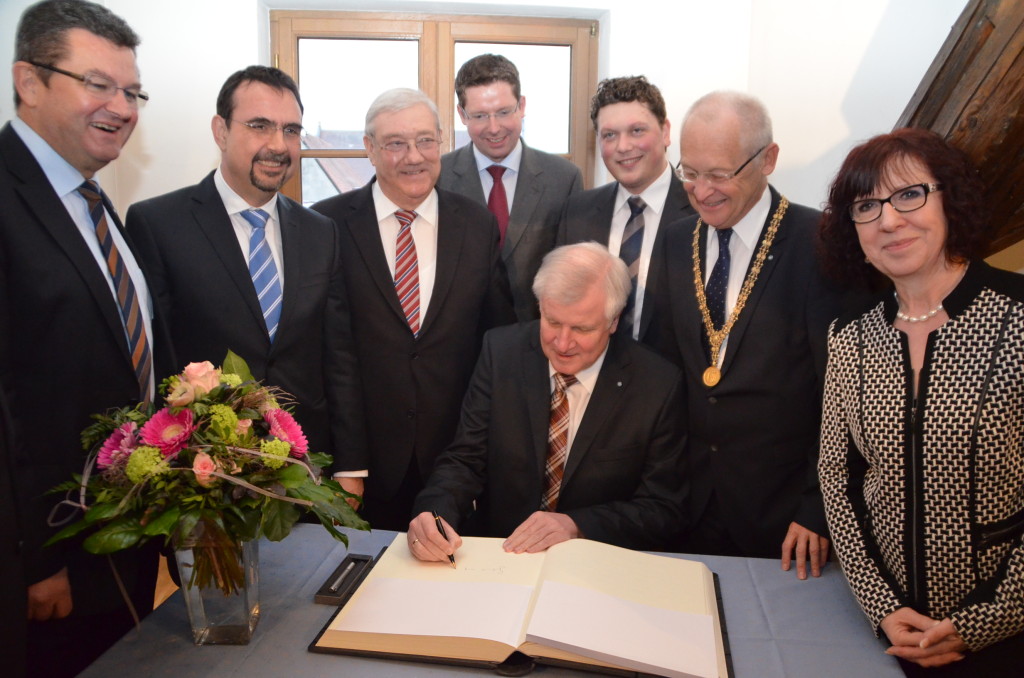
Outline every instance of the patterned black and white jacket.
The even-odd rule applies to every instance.
[[[967,646],[973,651],[1024,631],[1024,302],[1024,276],[996,270],[981,262],[972,262],[963,280],[943,303],[950,320],[929,335],[916,404],[906,336],[892,327],[897,307],[891,292],[865,314],[839,318],[830,328],[819,471],[830,531],[841,565],[859,602],[878,634],[880,620],[904,605],[938,620],[949,617]]]

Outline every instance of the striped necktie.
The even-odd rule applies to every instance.
[[[270,215],[262,209],[250,209],[239,213],[252,227],[249,244],[249,270],[260,304],[270,341],[273,342],[278,328],[281,313],[282,299],[282,290],[279,274],[266,238],[266,225]]]
[[[152,356],[135,287],[110,233],[100,189],[92,180],[86,180],[77,190],[86,199],[98,240],[114,285],[121,318],[126,334],[134,371],[140,387],[140,400],[149,403],[152,386]]]
[[[633,336],[634,316],[638,284],[638,277],[640,266],[640,256],[643,242],[645,221],[643,212],[647,205],[640,196],[630,196],[627,201],[631,213],[624,230],[618,256],[627,264],[631,282],[631,291],[628,297],[626,305],[621,315],[618,331]]]
[[[411,225],[418,215],[414,211],[398,210],[395,215],[400,224],[396,242],[396,250],[394,283],[396,292],[408,325],[414,336],[418,337],[420,329],[420,305],[418,263],[416,248],[411,232]]]
[[[540,511],[556,511],[566,459],[568,454],[569,406],[566,389],[577,382],[575,375],[569,375],[555,372],[555,387],[551,399],[548,442],[548,452],[545,469],[545,482]]]

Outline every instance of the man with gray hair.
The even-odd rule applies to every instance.
[[[626,264],[601,245],[591,242],[557,248],[545,257],[532,286],[541,311],[541,319],[488,332],[463,407],[457,436],[438,461],[425,487],[416,500],[407,538],[412,554],[422,560],[446,560],[462,544],[458,532],[505,538],[504,549],[512,553],[538,552],[567,539],[582,537],[630,548],[662,550],[671,542],[683,523],[687,479],[682,456],[685,441],[681,372],[653,352],[616,330],[631,287]],[[445,520],[447,539],[438,532],[432,513]]]
[[[651,328],[651,343],[685,371],[687,390],[688,459],[692,469],[690,502],[691,528],[680,548],[688,552],[755,557],[780,557],[786,571],[795,558],[799,578],[818,576],[830,550],[816,470],[827,326],[838,314],[838,298],[821,277],[813,249],[819,211],[790,203],[767,182],[779,155],[765,107],[753,97],[735,92],[714,92],[696,101],[684,118],[680,139],[680,177],[698,214],[665,233],[664,256],[678,265],[664,269]]]
[[[382,93],[368,109],[363,143],[377,175],[366,187],[316,203],[312,208],[334,219],[340,231],[341,255],[350,294],[352,325],[365,405],[368,444],[365,449],[342,447],[333,468],[344,488],[364,497],[362,514],[376,529],[405,529],[414,499],[437,458],[454,436],[461,404],[485,330],[515,321],[508,280],[500,259],[497,222],[483,205],[457,194],[434,188],[440,171],[440,126],[436,105],[419,90],[395,89]]]

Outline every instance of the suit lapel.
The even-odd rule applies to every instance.
[[[421,326],[421,335],[428,330],[435,320],[454,281],[463,246],[466,229],[475,226],[465,223],[460,216],[458,206],[449,201],[443,190],[437,190],[438,198],[438,212],[436,262],[435,278],[426,315]]]
[[[247,261],[241,249],[229,216],[217,190],[211,173],[198,185],[192,197],[193,201],[191,207],[192,215],[198,227],[210,243],[212,250],[220,260],[223,268],[228,274],[235,286],[238,293],[251,313],[253,319],[266,335],[266,327],[262,312],[248,268]]]
[[[693,229],[687,231],[685,241],[687,245],[685,252],[686,258],[674,263],[678,268],[678,275],[683,277],[682,293],[680,307],[676,315],[676,326],[680,328],[678,339],[681,352],[689,353],[690,364],[709,366],[708,359],[704,349],[706,333],[694,286],[694,278],[692,272],[692,251],[690,247],[693,235]],[[706,248],[707,244],[707,227],[702,223],[700,227],[698,248],[702,277],[707,278]],[[693,221],[693,228],[697,229],[697,222]]]
[[[565,468],[562,485],[563,490],[573,477],[586,455],[593,446],[603,428],[608,425],[616,425],[614,417],[630,381],[629,362],[618,342],[613,336],[583,418],[575,435]]]
[[[658,291],[653,289],[652,282],[665,279],[663,271],[666,265],[663,244],[668,229],[671,224],[696,213],[690,206],[682,184],[673,172],[670,177],[670,186],[661,215],[649,265],[639,336],[642,341],[651,322],[654,309],[653,296]]]
[[[16,189],[28,208],[36,217],[40,226],[48,232],[58,246],[76,269],[95,300],[102,316],[127,362],[131,364],[125,332],[116,301],[111,292],[105,274],[101,269],[79,230],[32,154],[8,123],[0,133],[0,157],[7,163],[8,171],[20,181]]]
[[[758,304],[784,250],[788,232],[786,228],[785,219],[783,219],[755,284],[747,300],[744,308],[729,334],[725,358],[722,365],[723,374],[727,373],[740,347],[747,328],[749,327],[751,317],[756,313]],[[767,234],[768,226],[780,202],[780,194],[770,185],[771,201],[770,209],[751,260],[752,265],[757,251]]]
[[[528,419],[530,426],[531,438],[534,442],[535,457],[537,465],[539,487],[543,487],[547,453],[551,400],[551,381],[548,362],[541,349],[538,330],[531,338],[528,347],[523,353],[522,371],[523,379],[523,390],[528,409]]]
[[[455,187],[456,191],[471,197],[483,196],[484,204],[487,198],[484,194],[473,150],[472,141],[455,152],[452,172],[456,176]]]
[[[502,259],[507,260],[530,224],[533,214],[540,203],[544,193],[544,186],[542,180],[543,170],[536,161],[536,152],[523,142],[519,172],[516,182],[516,187],[508,226],[502,251]]]
[[[306,249],[303,242],[304,233],[299,218],[299,206],[284,195],[279,194],[277,204],[278,216],[281,231],[284,286],[282,300],[282,311],[276,336],[280,337],[292,324],[298,302],[299,281],[303,278],[302,254]],[[279,345],[279,341],[275,339],[274,346]]]
[[[403,324],[407,322],[394,288],[394,280],[391,274],[388,261],[385,256],[372,195],[372,180],[348,203],[350,214],[343,225],[339,224],[340,229],[347,227],[373,281],[385,301]]]

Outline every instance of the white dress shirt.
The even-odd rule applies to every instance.
[[[569,406],[569,424],[567,438],[567,460],[573,444],[575,437],[588,405],[607,352],[607,346],[591,366],[575,374],[577,381],[566,389],[566,394]],[[556,371],[549,362],[549,370],[550,392],[553,396],[556,384],[554,376]]]
[[[436,273],[438,207],[436,190],[431,190],[428,196],[414,210],[417,216],[411,225],[411,233],[416,249],[418,267],[421,327],[427,315]],[[372,186],[372,193],[384,252],[392,279],[394,278],[397,237],[401,225],[394,213],[401,209],[384,194],[378,183],[374,182]]]
[[[646,204],[643,214],[645,222],[638,274],[636,299],[633,313],[634,321],[632,331],[633,338],[637,339],[639,335],[645,291],[651,256],[671,182],[672,169],[666,162],[666,167],[658,178],[639,195]],[[625,227],[631,214],[627,200],[633,195],[619,184],[613,211],[609,236],[608,249],[614,255],[618,256]]]
[[[771,195],[767,187],[760,198],[732,229],[733,233],[729,243],[730,259],[729,279],[726,295],[726,321],[734,308],[756,248],[771,206]],[[718,257],[719,249],[719,240],[714,227],[706,224],[706,248],[705,252],[704,281],[706,285]],[[719,368],[723,364],[728,338],[727,336],[719,352],[718,361]]]
[[[493,187],[493,178],[486,168],[495,165],[503,166],[507,169],[502,176],[502,182],[506,193],[508,208],[511,213],[518,177],[522,154],[522,143],[520,139],[511,153],[500,162],[496,162],[486,156],[477,149],[475,144],[471,144],[483,191],[484,205],[489,199],[490,193]]]
[[[273,260],[277,270],[282,291],[284,290],[283,251],[280,224],[276,207],[279,194],[274,193],[273,197],[262,206],[252,206],[229,186],[224,178],[220,167],[214,172],[214,183],[231,221],[237,239],[245,260],[248,264],[250,253],[250,240],[254,227],[242,216],[242,212],[252,209],[261,209],[269,215],[265,228],[265,239],[270,249]]]

